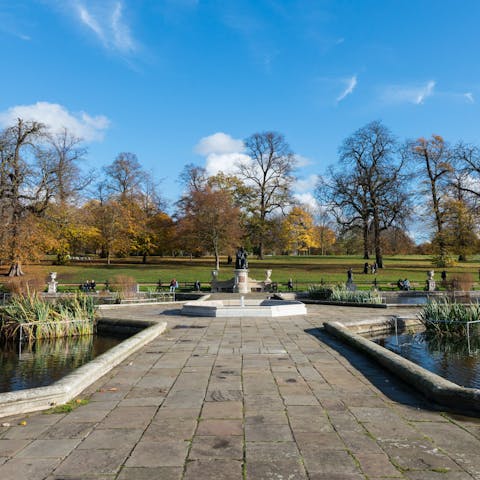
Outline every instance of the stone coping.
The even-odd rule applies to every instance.
[[[164,332],[167,326],[166,322],[144,322],[143,326],[147,327],[86,364],[80,367],[60,380],[49,386],[27,389],[11,392],[0,393],[0,417],[2,417],[47,409],[68,402],[132,354]],[[135,324],[135,320],[130,320],[130,324]]]
[[[436,404],[444,408],[462,413],[470,412],[476,416],[480,415],[480,389],[462,387],[435,374],[363,337],[353,331],[355,323],[345,325],[339,322],[325,322],[324,326],[326,331],[372,357],[377,362],[399,377]],[[367,322],[363,322],[363,328],[367,326]]]
[[[360,308],[374,308],[385,309],[389,306],[385,303],[363,303],[357,302],[335,301],[328,300],[308,299],[303,299],[302,297],[302,301],[306,304],[314,304],[323,305],[340,306]]]

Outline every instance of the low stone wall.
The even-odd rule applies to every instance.
[[[86,388],[128,357],[165,331],[167,325],[166,322],[159,323],[155,322],[142,322],[143,329],[134,335],[63,378],[49,386],[4,393],[0,393],[0,417],[47,409],[57,405],[66,403],[81,393]],[[140,323],[130,319],[129,321],[124,321],[124,328],[130,323],[131,328],[138,328]],[[100,325],[108,322],[100,320]]]
[[[412,362],[351,331],[353,324],[346,326],[338,322],[328,322],[324,324],[326,331],[367,354],[380,364],[422,393],[426,397],[443,408],[464,413],[468,412],[480,416],[480,389],[462,387],[426,370]]]

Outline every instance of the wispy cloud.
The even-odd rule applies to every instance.
[[[346,85],[345,89],[342,92],[336,99],[337,103],[338,103],[344,100],[348,95],[352,94],[358,83],[356,74],[351,77],[343,81]]]
[[[88,10],[84,5],[79,4],[75,7],[77,7],[78,17],[82,23],[93,31],[99,38],[103,42],[105,42],[105,36],[104,32],[102,28],[95,18]]]
[[[382,96],[383,100],[388,103],[412,103],[418,105],[420,105],[424,103],[426,99],[434,95],[435,91],[436,81],[431,80],[426,83],[418,85],[393,85],[386,88]]]
[[[114,1],[108,0],[101,2],[93,2],[90,0],[72,0],[70,3],[70,12],[80,25],[85,28],[107,49],[127,56],[135,53],[138,49],[138,44],[134,38],[125,16],[125,9],[123,1],[119,0]]]
[[[465,93],[464,92],[463,96],[466,100],[467,102],[472,104],[475,103],[475,99],[473,95],[473,93],[469,92]]]
[[[26,14],[24,5],[13,2],[2,4],[0,0],[0,33],[4,33],[15,37],[24,41],[30,41],[31,37],[23,32],[28,29],[25,19]]]
[[[39,102],[29,105],[18,105],[10,108],[0,113],[0,126],[5,127],[14,124],[17,118],[21,118],[25,120],[42,122],[54,132],[58,132],[65,128],[69,130],[69,132],[86,141],[99,141],[103,139],[104,132],[108,127],[110,123],[107,117],[102,115],[92,116],[85,112],[71,113],[63,105],[47,102]]]

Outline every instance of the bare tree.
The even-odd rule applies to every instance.
[[[1,201],[1,215],[4,222],[2,230],[2,245],[11,264],[8,276],[17,276],[23,274],[21,263],[28,254],[26,244],[33,246],[24,235],[28,235],[22,227],[22,223],[30,212],[39,213],[39,194],[43,189],[44,177],[38,178],[33,173],[34,153],[38,140],[45,134],[45,127],[41,123],[25,121],[17,118],[17,122],[0,133],[1,165],[0,181]]]
[[[400,154],[396,140],[387,128],[380,122],[374,121],[361,128],[343,142],[339,150],[340,161],[338,167],[330,170],[330,177],[326,190],[329,203],[334,206],[332,210],[345,229],[361,228],[363,233],[364,247],[364,257],[368,259],[368,234],[372,231],[376,262],[379,268],[383,268],[383,258],[381,236],[383,231],[394,225],[401,225],[409,213],[406,188],[408,177],[405,173],[404,160]]]
[[[246,152],[251,157],[251,162],[243,162],[238,164],[238,175],[249,188],[249,194],[247,222],[250,231],[253,235],[258,251],[258,257],[263,259],[264,253],[264,238],[267,233],[268,221],[269,217],[276,212],[281,211],[293,203],[291,188],[294,180],[293,171],[296,163],[295,157],[283,135],[275,132],[254,133],[245,140]]]
[[[136,154],[128,152],[121,152],[116,158],[114,162],[105,168],[105,172],[107,176],[107,182],[108,186],[114,194],[118,196],[121,201],[133,197],[139,193],[146,178],[146,174],[138,160]]]
[[[451,152],[448,146],[442,137],[438,135],[432,135],[431,139],[420,138],[415,141],[411,141],[407,143],[407,150],[410,161],[413,165],[420,183],[422,186],[420,193],[428,197],[430,210],[433,215],[435,228],[435,237],[434,242],[437,248],[437,257],[435,262],[438,267],[443,267],[447,266],[448,260],[448,247],[445,228],[448,194],[448,190],[451,174],[453,170]]]
[[[356,230],[362,232],[363,246],[363,259],[369,259],[370,212],[368,202],[368,197],[364,188],[355,173],[329,167],[329,176],[319,178],[315,192],[317,199],[324,204],[336,221],[343,233]]]
[[[203,189],[207,183],[208,177],[205,168],[200,166],[190,163],[185,165],[179,177],[179,183],[184,187],[187,192],[194,191],[198,191]]]
[[[51,172],[52,181],[54,186],[54,196],[57,203],[62,205],[75,198],[78,193],[82,191],[93,181],[93,172],[83,173],[80,164],[85,158],[87,152],[86,148],[82,146],[82,140],[71,133],[64,127],[60,132],[48,135],[47,139],[49,147],[44,154],[45,156],[46,166]]]

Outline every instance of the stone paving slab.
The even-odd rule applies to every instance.
[[[177,480],[281,480],[374,480],[378,479],[443,480],[480,479],[480,419],[437,411],[408,387],[365,357],[327,335],[321,328],[322,322],[332,319],[343,322],[368,318],[373,311],[361,308],[308,306],[308,316],[272,319],[196,318],[175,315],[175,306],[151,306],[117,308],[115,317],[168,321],[168,330],[111,371],[81,395],[91,401],[69,413],[47,415],[40,413],[1,419],[10,426],[0,428],[0,480],[139,480],[148,479]],[[405,314],[400,310],[387,309],[381,315]]]

